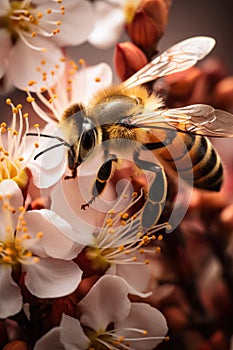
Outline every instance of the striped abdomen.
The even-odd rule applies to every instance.
[[[213,191],[219,191],[221,187],[223,179],[223,169],[220,157],[210,141],[207,137],[191,134],[179,133],[175,133],[170,145],[162,148],[159,153],[163,160],[179,173],[180,176],[187,181],[192,183],[195,187]]]

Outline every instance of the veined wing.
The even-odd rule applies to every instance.
[[[194,65],[200,60],[204,58],[213,48],[215,44],[215,39],[210,37],[202,36],[198,36],[187,39],[176,44],[154,59],[148,64],[124,82],[121,84],[125,88],[130,88],[156,79],[160,77],[188,69]]]
[[[218,109],[214,109],[212,106],[204,104],[196,104],[179,108],[160,110],[143,114],[137,116],[133,116],[128,120],[129,124],[144,128],[159,128],[159,124],[165,124],[169,127],[173,127],[179,131],[187,133],[191,133],[205,136],[216,137],[233,137],[233,114]]]

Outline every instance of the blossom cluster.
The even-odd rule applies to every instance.
[[[232,302],[230,296],[232,289],[232,230],[233,226],[232,207],[227,191],[231,188],[228,176],[219,195],[195,189],[191,197],[191,187],[165,172],[155,153],[147,151],[145,157],[138,160],[140,166],[135,166],[133,150],[139,147],[126,139],[119,144],[110,138],[92,146],[92,139],[98,140],[101,121],[92,131],[90,113],[100,115],[101,111],[92,106],[88,109],[92,96],[100,96],[102,90],[111,91],[115,72],[121,82],[127,79],[147,64],[158,51],[157,45],[166,28],[171,2],[167,0],[13,0],[3,0],[0,4],[0,78],[2,95],[20,90],[24,97],[17,103],[8,97],[5,101],[11,116],[1,121],[0,128],[0,310],[0,347],[5,350],[17,349],[22,350],[72,349],[83,350],[142,350],[165,349],[169,346],[174,349],[229,349],[231,334],[229,324],[232,319]],[[229,79],[218,73],[219,66],[209,73],[204,63],[200,68],[191,68],[185,72],[169,75],[157,84],[147,84],[148,91],[161,95],[156,100],[159,109],[164,106],[174,108],[201,101],[231,111],[232,105],[222,86]],[[112,48],[114,71],[105,61],[89,67],[87,57],[70,57],[67,48],[71,46],[77,47],[86,42],[98,49]],[[127,42],[119,42],[122,34],[129,36]],[[81,135],[78,135],[80,118],[83,122]],[[194,92],[203,86],[201,98]],[[215,304],[222,296],[223,300],[219,309]],[[156,135],[148,133],[150,143]],[[197,348],[189,346],[193,338]],[[147,105],[154,106],[150,98]],[[86,107],[87,117],[82,115]]]

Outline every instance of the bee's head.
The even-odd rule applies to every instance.
[[[69,141],[70,147],[68,150],[68,167],[72,170],[78,167],[84,160],[89,152],[92,151],[97,143],[97,131],[93,121],[86,116],[86,111],[83,106],[79,104],[75,104],[68,108],[65,112],[63,118],[64,122],[63,128],[66,134]]]

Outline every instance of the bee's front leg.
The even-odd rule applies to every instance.
[[[86,203],[82,205],[81,204],[81,209],[84,210],[94,201],[96,197],[100,195],[103,191],[109,178],[110,178],[112,170],[112,163],[117,161],[118,160],[116,155],[112,154],[108,156],[108,158],[99,169],[97,173],[97,176],[92,191],[92,196],[90,200]]]

